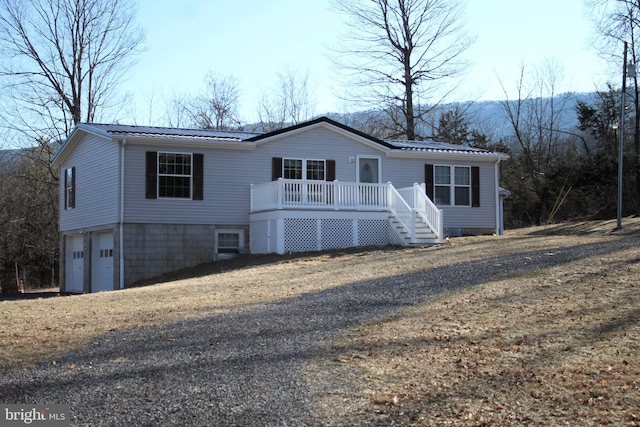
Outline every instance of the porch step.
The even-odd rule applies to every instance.
[[[416,221],[416,231],[415,242],[411,242],[411,237],[409,232],[405,229],[397,218],[390,216],[389,219],[390,224],[398,234],[404,242],[404,246],[419,246],[437,244],[438,242],[437,236],[432,232],[428,226],[421,221]]]

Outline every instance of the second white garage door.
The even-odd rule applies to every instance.
[[[95,233],[93,237],[92,264],[92,292],[109,291],[114,289],[113,256],[113,232]]]

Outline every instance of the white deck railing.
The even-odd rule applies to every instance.
[[[387,184],[345,183],[337,181],[333,182],[279,179],[275,181],[251,186],[251,212],[279,209],[334,209],[339,210],[343,209],[364,210],[386,210],[388,205],[387,200]]]
[[[398,190],[390,183],[375,184],[333,181],[333,182],[281,179],[275,181],[259,184],[251,185],[250,212],[256,212],[280,209],[320,209],[351,210],[390,211],[398,220],[410,235],[415,239],[416,220],[419,216],[428,226],[441,242],[443,237],[443,223],[442,210],[438,209],[427,196],[423,185],[414,184],[414,186]]]

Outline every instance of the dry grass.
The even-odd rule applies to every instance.
[[[334,355],[329,359],[316,360],[311,368],[310,384],[327,384],[339,380],[340,386],[331,390],[316,387],[320,409],[318,415],[327,418],[327,424],[354,425],[410,425],[437,426],[605,425],[640,426],[640,246],[611,256],[601,256],[494,282],[440,297],[424,305],[404,310],[390,317],[350,331],[331,344]],[[545,234],[542,230],[529,230],[527,236]],[[604,235],[593,228],[592,234]]]
[[[339,374],[345,386],[318,395],[319,415],[329,423],[371,422],[428,425],[559,425],[582,420],[581,424],[640,425],[640,369],[639,362],[640,252],[639,248],[499,281],[440,297],[426,305],[402,311],[394,316],[351,331],[330,345],[335,349],[332,357],[316,361],[308,367],[311,381],[334,382],[330,377]],[[483,236],[454,239],[439,247],[408,249],[374,249],[279,257],[267,256],[209,265],[163,278],[159,284],[108,293],[0,302],[0,368],[25,367],[56,353],[86,344],[107,331],[144,326],[157,326],[183,319],[245,309],[268,302],[356,281],[425,270],[432,267],[482,258],[640,235],[640,219],[625,219],[624,230],[611,234],[615,221],[540,227],[510,232],[504,237]]]

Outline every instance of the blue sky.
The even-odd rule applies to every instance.
[[[335,94],[341,91],[328,56],[330,47],[338,42],[338,34],[343,28],[341,18],[331,9],[329,0],[300,1],[296,0],[179,0],[139,0],[138,21],[147,33],[146,48],[122,88],[136,95],[136,110],[145,110],[135,119],[143,124],[149,115],[146,99],[153,95],[155,102],[170,98],[175,93],[197,93],[208,71],[234,76],[240,81],[241,113],[245,121],[255,119],[255,102],[261,92],[269,89],[277,81],[277,74],[287,68],[308,72],[315,97],[317,113],[344,111],[345,107]],[[467,0],[466,28],[478,39],[466,55],[471,63],[451,100],[488,100],[505,99],[499,78],[513,96],[522,63],[530,72],[546,60],[552,60],[562,65],[564,76],[558,87],[560,92],[594,90],[613,77],[606,73],[606,66],[591,47],[592,26],[583,5],[583,0]],[[157,116],[160,112],[155,106],[152,113]]]

